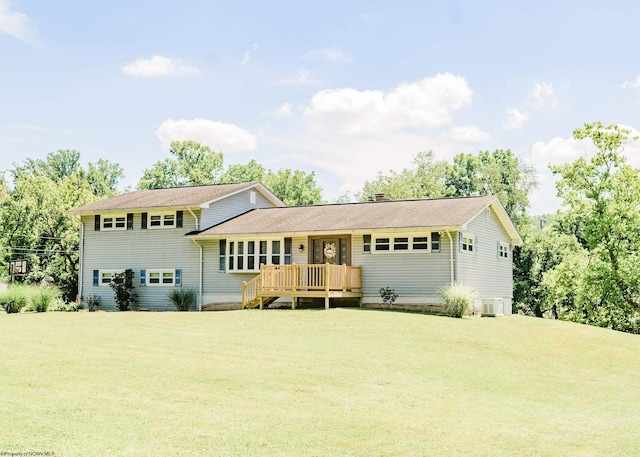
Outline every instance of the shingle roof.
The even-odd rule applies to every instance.
[[[460,227],[469,221],[487,206],[498,201],[495,196],[451,198],[403,201],[385,201],[358,203],[255,209],[200,232],[192,232],[198,237],[214,237],[224,235],[235,235],[265,233],[279,233],[336,231],[347,231],[363,229],[392,229],[422,227],[435,228]]]
[[[144,190],[130,192],[69,210],[70,214],[90,213],[102,211],[127,210],[154,208],[183,207],[194,207],[259,184],[255,183],[225,184],[162,189]]]

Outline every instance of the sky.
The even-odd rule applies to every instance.
[[[377,173],[409,167],[417,152],[432,150],[438,159],[450,161],[456,154],[508,148],[536,170],[539,186],[530,196],[530,214],[552,213],[561,206],[548,165],[566,163],[594,152],[589,142],[572,140],[572,131],[594,120],[640,130],[640,66],[638,62],[640,1],[404,1],[270,1],[122,0],[99,1],[0,0],[0,171],[29,159],[42,159],[59,149],[77,149],[84,165],[102,158],[121,164],[126,173],[122,186],[134,188],[145,169],[168,157],[170,141],[192,139],[224,153],[225,166],[256,160],[269,169],[292,168],[314,173],[327,201],[360,191],[365,181],[374,179]],[[624,149],[632,165],[640,167],[640,144],[630,144]]]

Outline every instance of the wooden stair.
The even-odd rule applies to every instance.
[[[244,307],[244,309],[252,309],[260,305],[260,298],[258,297],[259,298],[255,298],[247,303]],[[268,297],[264,297],[262,298],[262,302],[263,306],[266,306],[272,303],[278,299],[279,297],[270,296]]]

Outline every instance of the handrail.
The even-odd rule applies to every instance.
[[[344,265],[316,264],[296,264],[292,265],[261,265],[259,274],[249,282],[243,282],[242,297],[242,304],[244,308],[260,299],[261,296],[270,296],[274,297],[280,294],[285,295],[295,296],[297,292],[316,292],[322,296],[328,296],[330,292],[337,291],[347,292],[357,290],[361,291],[361,267],[355,267]]]

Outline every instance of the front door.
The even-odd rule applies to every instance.
[[[346,240],[339,238],[316,238],[312,240],[313,242],[313,258],[312,260],[314,264],[325,264],[338,265],[347,263],[347,259],[346,255],[347,251],[347,247]]]

